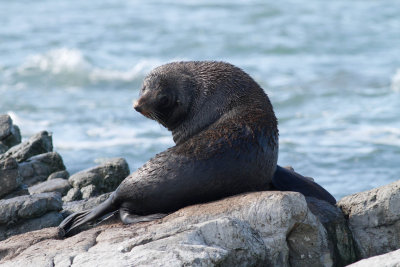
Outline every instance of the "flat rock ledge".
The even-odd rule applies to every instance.
[[[334,254],[330,248],[326,230],[317,218],[310,210],[305,199],[301,194],[293,192],[271,192],[258,192],[240,195],[214,202],[187,207],[156,221],[131,225],[124,225],[116,221],[87,230],[69,238],[61,239],[59,230],[54,227],[11,237],[0,242],[0,266],[151,266],[333,266]]]
[[[359,258],[366,258],[390,252],[395,250],[400,249],[400,180],[390,184],[367,191],[347,196],[340,200],[337,205],[341,208],[343,212],[348,219],[349,226],[356,242],[357,249],[359,253]],[[397,264],[400,266],[400,259]]]
[[[347,266],[351,267],[375,267],[373,266],[380,267],[396,267],[400,266],[400,249],[395,251],[387,253],[382,255],[376,256],[362,260],[350,265]]]

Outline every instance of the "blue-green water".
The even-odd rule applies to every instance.
[[[0,113],[9,113],[20,128],[25,138],[43,129],[53,132],[54,147],[63,157],[68,170],[73,173],[111,157],[126,157],[133,171],[155,154],[173,145],[170,133],[154,122],[143,117],[132,109],[132,100],[136,98],[142,80],[148,71],[157,65],[176,60],[224,60],[239,66],[255,78],[270,96],[279,120],[280,136],[280,153],[279,164],[292,166],[302,174],[313,177],[338,198],[400,179],[400,1],[379,0],[327,1],[320,0],[250,1],[124,1],[120,0],[76,1],[67,0],[51,1],[12,1],[0,0]]]

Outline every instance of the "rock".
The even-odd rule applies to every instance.
[[[82,194],[82,198],[86,198],[105,193],[110,192],[115,190],[118,186],[130,173],[128,163],[122,158],[116,158],[96,167],[85,170],[77,173],[69,177],[68,180],[74,188],[79,188]],[[73,200],[78,200],[76,199],[70,199]]]
[[[146,266],[249,266],[263,266],[268,261],[267,256],[267,249],[263,241],[258,232],[253,229],[247,222],[234,218],[224,217],[192,225],[190,228],[182,232],[177,232],[169,236],[148,242],[139,238],[142,245],[131,247],[131,244],[121,248],[122,252],[129,253],[132,257],[130,262],[135,265]],[[83,263],[85,259],[83,255],[78,255],[75,261]],[[171,244],[175,244],[173,250]]]
[[[0,200],[0,225],[7,225],[9,226],[23,220],[42,216],[44,214],[50,211],[58,211],[62,209],[62,203],[60,194],[54,192],[52,193],[46,193],[38,194],[27,196],[21,196],[9,199],[4,200]]]
[[[0,142],[9,148],[10,148],[21,143],[22,138],[21,137],[20,130],[18,126],[14,125],[11,129],[11,133],[8,137]]]
[[[3,240],[11,236],[12,236],[29,232],[49,227],[53,227],[59,225],[63,219],[62,215],[58,212],[53,211],[45,214],[43,216],[23,221],[13,225],[0,225],[0,240]]]
[[[15,158],[18,162],[22,162],[33,156],[38,155],[44,153],[51,152],[53,148],[52,143],[52,136],[47,131],[43,131],[33,136],[28,140],[20,144],[15,146],[10,149],[5,153],[0,155],[0,161],[10,157]]]
[[[342,209],[343,213],[348,217],[349,225],[357,245],[361,258],[365,258],[389,252],[400,248],[400,180],[391,184],[367,191],[347,196],[342,199],[338,202],[338,206]]]
[[[332,266],[334,255],[329,252],[326,230],[319,221],[308,208],[305,199],[301,194],[293,192],[256,192],[232,197],[214,202],[186,207],[160,220],[123,226],[120,222],[96,227],[63,240],[58,240],[59,234],[53,229],[44,229],[33,233],[36,238],[25,235],[15,236],[0,243],[0,264],[6,266],[68,266],[72,265],[83,266],[113,265],[118,266],[314,266]]]
[[[320,221],[324,226],[327,231],[327,235],[329,243],[329,247],[334,260],[334,266],[344,266],[352,263],[358,260],[354,240],[343,213],[338,207],[332,205],[328,202],[311,197],[306,197],[308,207],[314,215],[318,217]]]
[[[109,197],[111,193],[106,193],[97,197],[91,198],[84,200],[65,202],[63,203],[63,207],[62,214],[64,218],[75,212],[78,212],[90,209],[98,205],[104,201]]]
[[[0,117],[0,141],[4,139],[10,135],[11,133],[12,121],[10,116],[6,114],[1,114]]]
[[[29,195],[30,194],[27,186],[23,184],[9,194],[3,197],[2,199],[8,199],[16,197],[25,195]]]
[[[91,184],[81,188],[81,190],[80,190],[82,194],[82,199],[90,199],[88,198],[93,197],[97,195],[98,195],[97,192],[96,186]]]
[[[69,177],[70,176],[68,171],[64,170],[62,171],[58,171],[51,174],[48,178],[48,180],[56,179],[57,178],[68,179]]]
[[[60,178],[56,178],[56,179],[49,180],[35,185],[30,187],[29,188],[29,193],[32,194],[37,194],[47,192],[54,192],[52,191],[58,192],[62,195],[65,195],[71,187],[68,181],[64,179]]]
[[[0,260],[7,260],[19,255],[21,251],[23,251],[32,246],[44,240],[56,239],[60,238],[62,233],[59,228],[53,227],[54,228],[49,228],[24,234],[17,236],[13,236],[2,242],[6,246],[0,246]]]
[[[0,161],[0,198],[10,193],[21,185],[22,181],[22,177],[19,175],[18,164],[15,159],[11,158]]]
[[[5,153],[8,149],[8,147],[2,143],[1,142],[0,140],[0,154],[1,154]]]
[[[347,266],[349,267],[369,267],[373,266],[386,267],[396,267],[400,266],[400,249],[395,251],[378,256],[376,256],[362,260],[350,265]]]
[[[82,199],[82,194],[80,190],[80,188],[71,188],[67,193],[62,199],[65,202],[73,201],[77,200]]]
[[[56,152],[50,152],[31,157],[24,162],[19,164],[19,170],[21,175],[23,179],[23,182],[29,186],[39,182],[44,181],[48,178],[49,175],[53,173],[61,170],[65,170],[65,165],[64,167],[63,161],[60,155]]]
[[[3,153],[13,146],[19,144],[21,141],[21,136],[19,128],[15,125],[13,125],[11,117],[9,115],[5,114],[6,115],[0,115],[0,153]]]

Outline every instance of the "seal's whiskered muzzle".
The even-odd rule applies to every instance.
[[[135,101],[135,103],[133,104],[133,108],[137,111],[141,113],[142,111],[142,107],[139,103],[139,100]]]

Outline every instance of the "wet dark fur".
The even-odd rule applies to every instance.
[[[263,90],[252,78],[235,66],[221,62],[176,62],[161,66],[153,70],[146,78],[138,100],[135,105],[135,109],[147,117],[157,121],[171,131],[176,145],[158,154],[135,172],[125,179],[108,200],[92,210],[73,214],[63,221],[60,226],[67,233],[71,230],[108,213],[119,209],[122,221],[126,223],[150,220],[188,205],[215,200],[243,192],[257,191],[275,189],[297,191],[314,196],[313,192],[320,192],[317,197],[333,202],[333,197],[318,185],[301,179],[302,176],[277,166],[278,148],[278,136],[277,121],[270,102]],[[295,190],[298,185],[301,190]],[[292,185],[285,186],[286,182]]]

